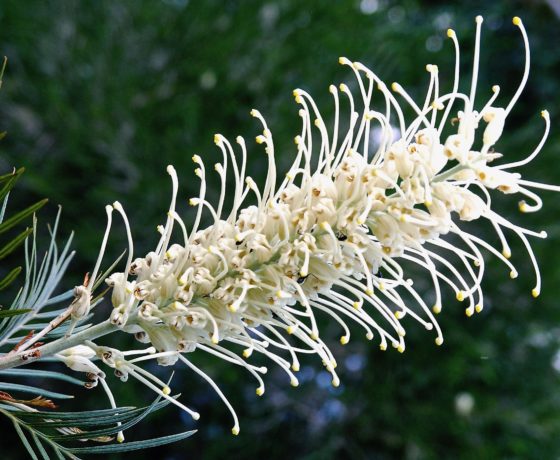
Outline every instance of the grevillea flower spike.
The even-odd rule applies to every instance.
[[[162,235],[156,248],[145,257],[133,259],[132,236],[123,208],[116,202],[114,208],[124,217],[130,245],[125,272],[111,275],[106,281],[112,288],[112,323],[154,347],[140,352],[141,356],[127,361],[125,353],[88,343],[90,348],[124,380],[130,374],[169,399],[169,387],[136,364],[153,358],[165,366],[181,361],[209,382],[234,416],[233,434],[240,432],[234,409],[214,382],[188,359],[189,353],[199,349],[246,369],[257,381],[256,394],[264,394],[263,368],[250,363],[252,353],[262,353],[286,372],[292,385],[298,386],[299,355],[308,353],[317,354],[332,377],[332,385],[339,385],[335,360],[318,327],[316,315],[326,314],[342,327],[341,344],[350,341],[349,320],[362,327],[368,340],[376,340],[383,351],[390,346],[405,352],[405,327],[416,322],[433,334],[436,345],[443,345],[443,335],[435,316],[442,310],[442,286],[449,286],[459,301],[464,301],[468,317],[484,307],[481,284],[485,270],[483,251],[488,251],[504,263],[513,279],[519,274],[510,261],[511,252],[506,235],[516,235],[525,246],[535,274],[534,297],[542,290],[539,268],[527,237],[546,238],[546,234],[516,225],[492,210],[491,193],[522,194],[521,212],[537,212],[543,203],[534,190],[560,191],[560,187],[524,180],[518,170],[538,156],[550,130],[549,112],[541,112],[544,123],[543,139],[523,161],[500,162],[502,155],[494,150],[510,114],[527,81],[530,63],[528,39],[520,18],[512,19],[520,30],[525,47],[525,66],[520,85],[505,107],[496,105],[500,88],[495,85],[486,103],[475,109],[482,17],[477,17],[473,74],[468,93],[459,92],[459,44],[453,29],[446,33],[455,46],[456,59],[452,91],[443,93],[436,64],[425,66],[431,78],[425,99],[417,104],[397,82],[388,87],[370,68],[342,57],[339,61],[356,75],[357,95],[344,84],[329,87],[335,104],[334,123],[324,120],[311,96],[301,88],[293,91],[302,121],[302,132],[295,137],[296,155],[290,170],[283,177],[277,173],[272,133],[258,110],[250,111],[264,128],[255,143],[263,145],[269,161],[265,184],[258,185],[247,173],[247,149],[243,137],[236,137],[236,147],[219,133],[214,139],[224,159],[213,167],[222,181],[218,204],[214,206],[206,200],[206,166],[199,155],[193,157],[201,183],[199,195],[189,201],[197,210],[190,232],[175,209],[179,183],[175,169],[169,165],[173,191],[165,225],[157,228]],[[461,221],[489,220],[503,248],[499,251],[483,239],[460,228]],[[429,305],[407,277],[405,268],[414,265],[425,269],[433,286],[433,300]],[[406,121],[399,99],[416,115]],[[212,225],[201,229],[203,212],[211,215]],[[384,102],[379,109],[371,103],[377,90]],[[172,243],[175,223],[180,228],[180,241]],[[231,208],[226,209],[226,192],[234,199]],[[199,415],[180,405],[197,419]],[[249,196],[256,204],[246,205]]]

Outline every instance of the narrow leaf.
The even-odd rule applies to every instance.
[[[12,252],[32,233],[33,229],[29,228],[22,232],[5,245],[4,247],[0,249],[0,259],[4,258]]]
[[[0,310],[0,319],[2,319],[20,315],[25,314],[31,311],[31,309],[10,309],[6,310]]]
[[[72,399],[73,395],[69,395],[46,390],[36,387],[25,385],[12,383],[0,382],[0,390],[14,391],[18,391],[42,396],[50,398],[61,399]]]
[[[59,380],[65,381],[76,385],[83,386],[84,382],[76,378],[65,374],[60,372],[41,370],[15,368],[17,369],[10,369],[0,370],[0,375],[15,376],[20,376],[32,378],[54,379]]]
[[[28,440],[22,430],[19,424],[14,420],[13,423],[17,433],[28,452],[33,460],[38,460],[38,458],[35,453]]]
[[[131,451],[155,447],[180,441],[193,435],[198,430],[194,430],[167,436],[147,440],[130,442],[119,444],[115,444],[99,446],[76,448],[70,448],[69,451],[74,453],[93,454],[105,454]]]
[[[0,290],[2,290],[9,286],[15,279],[19,274],[23,268],[20,266],[11,270],[0,282]]]
[[[3,222],[0,226],[0,233],[4,232],[11,228],[25,218],[38,210],[45,205],[48,201],[48,199],[44,199],[40,201],[19,212],[13,216]]]

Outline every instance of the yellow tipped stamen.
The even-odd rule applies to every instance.
[[[458,291],[456,294],[456,299],[461,302],[464,301],[464,292],[462,291]]]
[[[441,346],[443,343],[443,339],[442,337],[438,337],[435,339],[435,343],[437,346]]]
[[[521,19],[517,16],[516,16],[512,18],[512,23],[517,26],[521,26],[522,23]]]
[[[166,386],[162,388],[162,393],[165,395],[169,395],[171,392],[171,390],[169,386]]]
[[[345,345],[349,343],[349,337],[347,336],[342,336],[341,335],[340,340],[341,345]]]
[[[540,291],[538,289],[534,288],[535,289],[532,289],[531,293],[534,298],[536,298],[540,295]]]
[[[447,35],[449,38],[453,38],[456,37],[456,34],[454,30],[450,28],[448,29],[447,30]]]
[[[263,395],[265,391],[263,387],[258,387],[256,390],[256,392],[257,396],[261,396]]]
[[[481,304],[477,304],[475,307],[476,312],[479,313],[483,310],[483,305]]]

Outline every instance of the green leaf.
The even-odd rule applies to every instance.
[[[14,176],[18,176],[19,177],[25,170],[24,166],[14,171],[0,176],[0,183],[5,181],[6,180],[7,180]]]
[[[71,399],[75,396],[55,392],[46,390],[36,387],[25,385],[12,383],[0,382],[0,390],[13,391],[17,391],[42,396],[49,398],[62,399]],[[52,412],[51,415],[52,418]]]
[[[103,436],[108,436],[116,434],[120,431],[124,431],[139,423],[143,419],[150,413],[155,410],[158,410],[158,404],[160,401],[161,397],[157,397],[151,405],[146,408],[136,417],[120,425],[118,425],[114,418],[109,420],[106,424],[112,424],[113,426],[96,430],[73,434],[54,435],[49,438],[56,441],[66,440],[85,439],[94,439]],[[167,404],[168,403],[168,401],[163,401]],[[85,426],[82,423],[81,426]]]
[[[59,380],[68,382],[76,385],[83,386],[85,382],[76,378],[60,372],[41,370],[15,368],[17,369],[10,369],[0,370],[0,375],[9,376],[18,376],[34,378],[51,379]]]
[[[31,309],[14,309],[12,310],[0,310],[0,319],[2,319],[6,318],[20,315],[25,314],[31,311]]]
[[[8,243],[4,247],[0,249],[0,259],[3,259],[19,246],[33,231],[33,228],[28,228],[22,232]]]
[[[32,459],[34,460],[38,460],[38,458],[22,430],[19,424],[15,421],[13,421],[13,424],[15,428],[17,433],[29,454]]]
[[[20,266],[11,270],[0,282],[0,290],[2,290],[9,286],[15,279],[19,274],[23,268]]]
[[[145,415],[147,408],[122,407],[120,408],[97,411],[71,412],[41,412],[23,413],[19,415],[19,418],[26,420],[32,425],[37,427],[41,426],[58,427],[68,426],[72,425],[81,427],[90,426],[100,426],[122,422],[126,422],[131,419],[138,416]],[[150,411],[154,412],[170,404],[167,400],[160,401],[151,407]],[[56,416],[56,421],[52,421],[53,415]],[[105,414],[98,414],[101,412]]]
[[[0,190],[0,199],[4,199],[7,194],[8,194],[24,171],[24,168],[20,168],[13,172],[0,176],[0,183],[5,182],[7,183]]]
[[[5,221],[0,225],[0,233],[3,233],[11,228],[25,218],[38,210],[48,202],[48,199],[44,199],[40,201],[19,212]]]
[[[59,419],[71,420],[73,424],[79,423],[79,420],[94,419],[98,419],[99,417],[112,416],[119,414],[124,414],[130,411],[139,410],[141,411],[145,409],[140,409],[130,406],[123,407],[86,411],[64,412],[56,412],[56,418]],[[26,420],[35,419],[52,418],[53,414],[52,412],[40,411],[34,412],[23,412],[17,416]]]
[[[121,444],[115,444],[99,446],[76,448],[69,448],[68,450],[73,453],[94,454],[104,454],[124,452],[155,447],[180,441],[193,435],[198,430],[194,430],[185,432],[147,440],[130,442],[126,442]]]

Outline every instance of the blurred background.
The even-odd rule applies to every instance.
[[[164,221],[171,191],[165,165],[174,163],[181,180],[182,211],[188,223],[192,215],[185,202],[199,189],[191,158],[196,152],[212,164],[220,158],[212,140],[217,131],[233,139],[240,133],[250,142],[260,129],[248,112],[254,107],[264,114],[274,135],[281,169],[286,170],[294,157],[293,138],[300,126],[291,91],[298,86],[310,91],[328,119],[333,113],[328,84],[353,81],[350,72],[336,63],[340,54],[365,63],[388,82],[397,80],[414,95],[422,96],[429,81],[425,63],[439,64],[442,83],[450,88],[454,57],[452,42],[445,37],[446,28],[453,26],[462,44],[464,81],[469,83],[476,14],[484,15],[480,80],[481,97],[487,97],[493,84],[499,84],[505,97],[513,94],[521,78],[524,58],[521,36],[510,20],[515,15],[521,16],[528,31],[532,49],[532,73],[525,92],[510,117],[498,149],[513,159],[525,158],[544,132],[540,111],[547,107],[554,123],[550,140],[539,157],[523,174],[539,182],[560,183],[560,110],[560,3],[556,0],[436,2],[377,0],[314,1],[282,0],[46,1],[1,0],[0,7],[0,53],[9,59],[0,96],[0,130],[9,133],[0,144],[0,173],[25,165],[27,172],[10,199],[14,208],[47,196],[51,203],[39,213],[42,233],[61,204],[63,235],[75,230],[77,255],[62,288],[67,289],[79,283],[94,263],[105,222],[104,205],[118,199],[128,211],[139,255],[149,251],[157,240],[155,226]],[[544,192],[545,210],[537,215],[519,215],[515,199],[497,200],[499,209],[517,223],[548,231],[549,239],[534,243],[544,276],[543,294],[536,300],[529,295],[534,279],[521,245],[511,239],[521,276],[513,282],[502,265],[489,258],[485,312],[468,319],[450,291],[440,319],[447,342],[439,348],[424,330],[409,328],[407,353],[381,352],[356,329],[352,342],[343,348],[336,344],[339,333],[333,325],[324,325],[340,367],[342,385],[335,390],[316,360],[303,361],[300,387],[294,390],[283,373],[271,368],[266,380],[268,392],[258,399],[250,375],[203,355],[193,359],[215,379],[234,404],[241,421],[241,435],[232,437],[230,414],[212,389],[191,372],[179,368],[173,380],[184,401],[203,415],[197,424],[172,407],[153,415],[127,434],[130,441],[197,428],[199,433],[181,443],[118,457],[142,459],[261,459],[409,459],[462,458],[552,459],[560,457],[560,306],[558,302],[560,275],[560,199]],[[153,399],[146,387],[114,381],[118,404],[147,404]],[[2,459],[26,458],[11,427],[0,420]],[[65,410],[91,406],[106,398],[100,389],[82,392]],[[267,160],[261,149],[251,145],[250,173],[258,178]],[[110,255],[115,258],[125,247],[124,229],[118,224],[110,240]],[[97,314],[106,315],[109,310],[105,305]],[[132,343],[121,337],[122,346]]]

